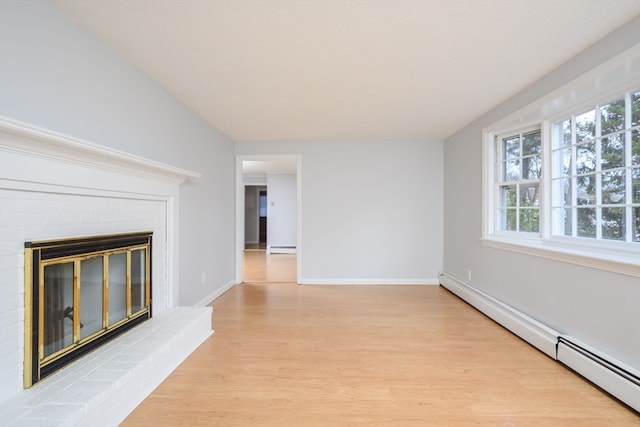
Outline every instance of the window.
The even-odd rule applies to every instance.
[[[640,44],[494,124],[484,130],[483,244],[500,248],[640,277]]]
[[[553,175],[552,179],[554,234],[577,237],[635,242],[640,242],[640,89],[567,118],[553,124]]]
[[[507,231],[532,232],[539,232],[540,181],[542,161],[541,156],[541,133],[539,129],[531,132],[512,134],[498,138],[496,142],[499,146],[496,150],[500,157],[498,178],[499,176],[499,218],[500,230]]]

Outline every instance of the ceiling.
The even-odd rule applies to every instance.
[[[52,2],[215,127],[236,141],[301,140],[352,141],[430,141],[443,139],[524,88],[633,17],[640,14],[640,1],[636,0],[440,0],[325,0],[296,1],[292,0],[56,0]]]

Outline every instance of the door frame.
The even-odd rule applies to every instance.
[[[301,155],[236,155],[236,241],[235,248],[236,252],[235,261],[235,283],[240,284],[243,280],[242,274],[243,270],[244,236],[245,206],[245,186],[242,170],[243,161],[264,161],[284,159],[296,159],[296,223],[296,280],[298,284],[301,283],[302,271],[302,223],[301,219],[302,193],[302,168]],[[246,185],[255,185],[254,183],[248,183]]]

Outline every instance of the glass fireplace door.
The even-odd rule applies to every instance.
[[[131,252],[131,314],[136,313],[146,308],[147,304],[146,289],[146,278],[147,264],[146,249],[139,249]]]
[[[147,256],[147,248],[134,247],[123,251],[107,251],[86,257],[80,257],[64,262],[46,261],[43,271],[43,309],[42,324],[44,347],[42,358],[45,363],[50,356],[92,339],[98,334],[130,319],[150,310],[150,300],[148,296],[148,289],[150,285],[147,274],[149,263]]]
[[[74,308],[74,262],[59,263],[43,267],[45,280],[41,304],[43,308],[44,315],[41,319],[41,328],[43,332],[43,357],[45,358],[71,345],[74,340],[73,315]]]
[[[127,317],[127,253],[117,253],[109,256],[108,293],[108,325],[114,325]]]
[[[25,243],[25,360],[24,379],[25,387],[29,387],[42,378],[124,331],[151,317],[151,232],[140,232],[117,235],[95,236]]]
[[[80,311],[79,338],[82,340],[102,330],[104,326],[103,321],[104,302],[103,293],[103,257],[99,256],[80,261]]]

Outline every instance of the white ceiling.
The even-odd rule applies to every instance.
[[[356,140],[360,141],[441,140],[513,95],[633,17],[640,14],[640,1],[636,0],[400,0],[349,1],[241,0],[53,0],[54,3],[222,132],[237,141],[283,140]]]

